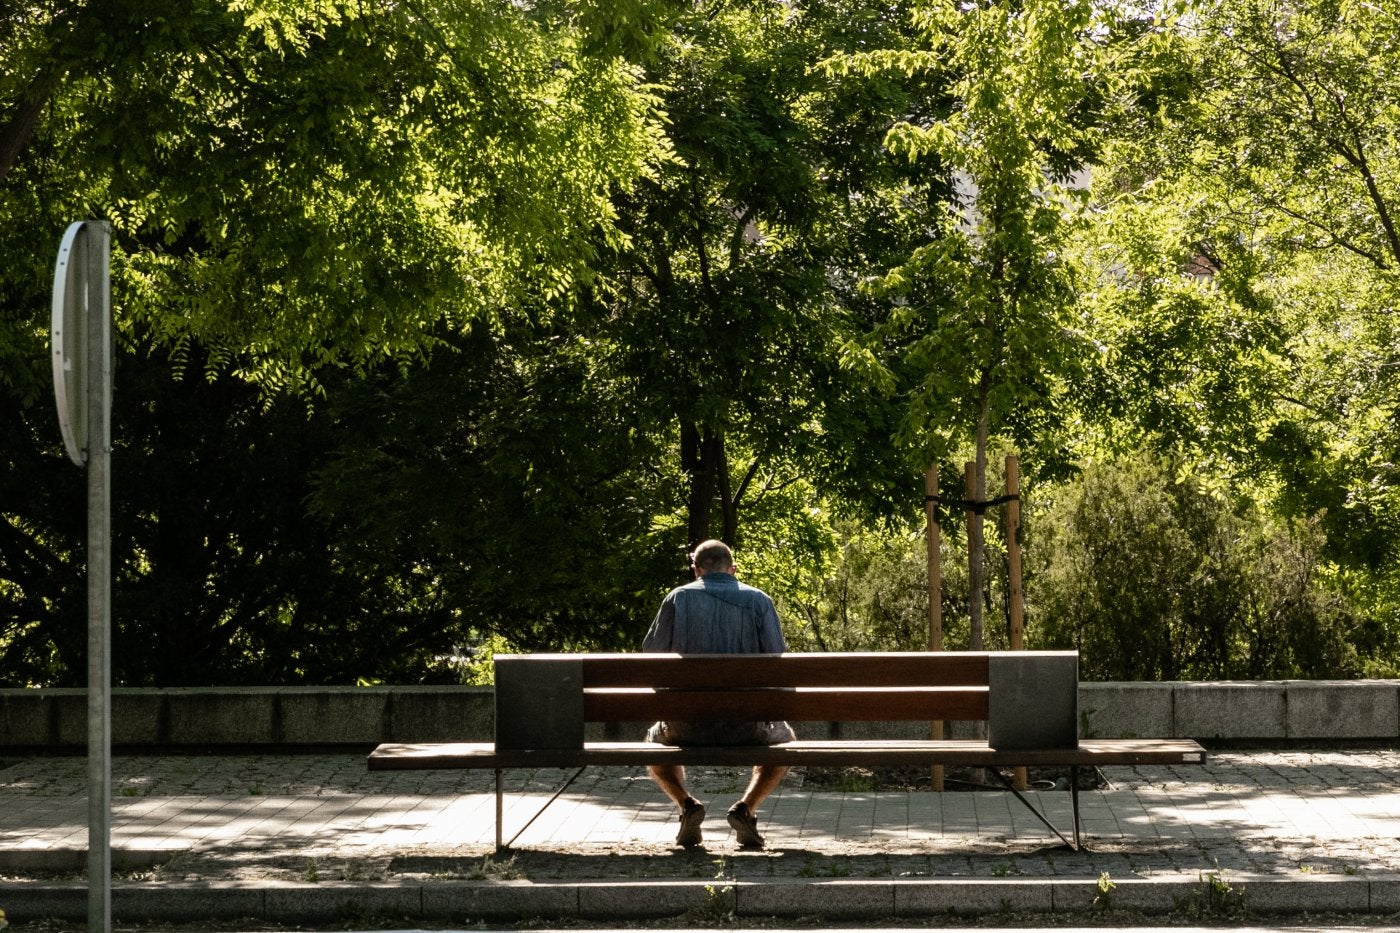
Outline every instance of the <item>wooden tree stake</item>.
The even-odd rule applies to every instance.
[[[926,527],[929,615],[929,651],[942,651],[941,596],[941,533],[937,508],[938,484],[938,473],[937,464],[931,464],[927,470],[925,480],[926,502]],[[934,792],[942,792],[944,788],[944,768],[941,764],[932,767],[931,788]],[[932,721],[930,737],[938,741],[943,738],[943,721]]]
[[[1019,465],[1016,455],[1007,455],[1006,460],[1005,485],[1006,495],[1013,497],[1007,502],[1006,519],[1006,543],[1008,551],[1008,576],[1010,628],[1010,649],[1015,650],[1024,650],[1023,614],[1023,601],[1021,571],[1021,554],[1019,528],[1020,518],[1019,485]],[[1016,767],[1013,772],[1014,786],[1019,790],[1025,790],[1028,784],[1026,767]]]

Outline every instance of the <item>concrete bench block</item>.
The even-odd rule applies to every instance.
[[[490,688],[436,687],[396,687],[391,690],[390,735],[386,741],[416,743],[423,742],[492,741],[494,732],[493,694]]]
[[[250,688],[172,688],[163,691],[166,704],[166,733],[161,739],[174,744],[205,745],[239,745],[266,744],[276,741],[274,708],[277,691],[273,688]]]
[[[577,657],[559,656],[497,655],[494,660],[495,669],[494,740],[497,747],[504,749],[580,749],[584,741],[584,709],[582,664]]]
[[[1278,681],[1243,682],[1245,681],[1179,683],[1175,685],[1175,736],[1200,740],[1243,738],[1267,739],[1286,738],[1287,732],[1286,685]]]
[[[1076,747],[1078,742],[1078,654],[1071,652],[1015,652],[993,655],[988,662],[988,705],[987,732],[989,746],[1000,751]]]
[[[292,744],[375,744],[387,739],[390,691],[386,688],[341,687],[337,688],[287,688],[279,693],[282,741]]]
[[[1080,738],[1175,738],[1173,716],[1174,685],[1169,683],[1139,682],[1080,683],[1079,692]]]
[[[1366,681],[1330,681],[1290,682],[1286,690],[1288,738],[1367,738],[1400,736],[1400,688],[1395,681],[1370,680]]]

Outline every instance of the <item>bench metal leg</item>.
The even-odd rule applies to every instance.
[[[503,845],[503,790],[501,769],[495,769],[496,803],[496,834],[495,843],[496,851],[500,852],[514,845],[515,841],[564,793],[586,769],[585,765],[579,767],[535,814]]]
[[[1083,850],[1080,833],[1079,782],[1078,778],[1079,768],[1076,764],[1070,767],[1071,778],[1070,776],[1072,800],[1072,829],[1074,840],[1074,847],[1078,852]]]
[[[502,769],[497,768],[494,772],[495,784],[495,848],[498,853],[503,849],[502,841],[503,809],[503,798]]]
[[[1072,785],[1073,798],[1072,803],[1074,826],[1074,840],[1072,844],[1045,815],[1041,810],[1037,807],[1015,787],[1014,782],[1001,773],[996,767],[991,770],[1003,784],[1009,790],[1049,829],[1068,847],[1074,850],[1079,850],[1077,784]],[[1072,773],[1078,769],[1072,768]]]

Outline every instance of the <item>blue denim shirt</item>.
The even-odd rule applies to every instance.
[[[692,582],[671,591],[665,598],[642,644],[643,652],[675,652],[685,654],[779,653],[786,649],[774,603],[763,591],[739,582],[731,573],[708,572]]]

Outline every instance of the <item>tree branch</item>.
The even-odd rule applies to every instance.
[[[31,82],[24,95],[0,131],[0,184],[6,180],[9,173],[32,138],[37,125],[39,115],[57,87],[61,76],[60,72],[41,71]]]

